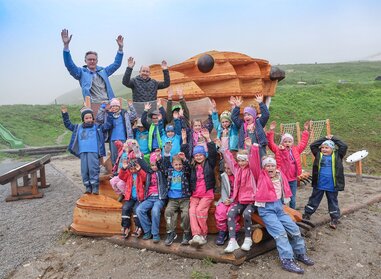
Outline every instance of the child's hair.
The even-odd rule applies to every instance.
[[[200,122],[201,126],[203,126],[203,121],[200,119],[195,119],[191,121],[192,127],[194,126],[195,122]]]
[[[172,158],[172,163],[176,161],[178,161],[182,163],[182,160],[180,156],[178,155],[174,155]]]
[[[239,149],[237,153],[237,160],[248,160],[249,151],[245,149]]]

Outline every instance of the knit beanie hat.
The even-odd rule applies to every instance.
[[[178,111],[182,108],[180,104],[176,104],[178,105],[174,105],[172,108],[172,112],[174,112],[176,109]]]
[[[264,167],[268,164],[272,164],[276,165],[276,160],[274,158],[270,157],[265,157],[262,161],[262,166]]]
[[[335,143],[331,140],[328,140],[324,141],[321,145],[321,146],[325,145],[331,148],[332,149],[334,149],[335,145]]]
[[[204,146],[198,145],[196,147],[195,145],[193,152],[193,156],[197,154],[201,154],[205,156],[206,156],[206,152]]]
[[[166,132],[170,132],[170,131],[174,132],[175,130],[174,131],[174,126],[172,125],[167,125],[165,129]]]
[[[229,120],[227,121],[232,122],[231,116],[231,112],[226,110],[222,112],[220,116],[220,121],[222,121],[224,119]]]
[[[253,116],[254,120],[256,118],[257,114],[257,112],[255,108],[253,107],[248,106],[250,107],[245,107],[244,110],[244,114],[247,113]]]
[[[80,110],[81,114],[81,118],[83,122],[84,120],[84,116],[87,114],[91,114],[94,120],[94,116],[93,111],[92,109],[87,107],[84,107]]]
[[[113,98],[110,103],[110,106],[119,106],[120,108],[120,103],[118,99],[117,98]]]
[[[154,152],[150,154],[150,163],[153,164],[157,162],[157,156],[156,152]]]
[[[281,143],[284,143],[282,142],[286,139],[291,139],[293,143],[294,139],[293,136],[291,134],[287,133],[286,133],[282,135],[281,139]]]

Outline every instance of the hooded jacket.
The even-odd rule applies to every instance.
[[[257,188],[257,193],[255,199],[256,202],[261,202],[259,203],[268,202],[274,202],[278,200],[276,194],[275,189],[271,180],[267,172],[263,169],[262,169],[258,179]],[[290,188],[286,177],[282,172],[278,170],[279,172],[282,188],[283,197],[285,198],[289,198],[293,195]]]

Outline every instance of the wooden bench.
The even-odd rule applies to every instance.
[[[37,188],[46,188],[51,185],[46,183],[45,170],[45,164],[49,163],[51,159],[51,155],[46,155],[41,158],[31,162],[27,163],[8,172],[0,176],[0,184],[4,185],[10,182],[11,186],[11,195],[4,199],[8,202],[11,201],[15,201],[21,199],[26,199],[39,198],[43,197],[43,193],[39,192]],[[19,185],[19,181],[22,177],[22,181]]]

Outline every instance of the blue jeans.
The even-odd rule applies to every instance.
[[[86,190],[94,191],[98,191],[99,189],[99,176],[100,170],[98,153],[92,152],[84,152],[80,154],[81,171],[82,181],[83,183],[86,188]]]
[[[301,235],[299,228],[292,220],[288,214],[284,212],[282,202],[279,200],[275,202],[266,202],[265,207],[258,207],[258,211],[259,215],[262,219],[266,226],[268,233],[275,239],[280,259],[294,259],[294,254],[304,254],[306,253],[304,240]]]
[[[124,228],[130,228],[131,224],[131,213],[133,212],[134,223],[136,228],[141,228],[141,225],[138,217],[136,213],[137,208],[139,204],[139,201],[132,199],[130,199],[123,204],[122,211],[122,219],[121,226]]]
[[[159,235],[159,230],[161,211],[164,206],[165,202],[164,201],[159,199],[157,196],[155,197],[150,196],[139,205],[136,211],[137,214],[144,232],[144,233],[148,233],[151,232],[154,236]],[[148,215],[149,211],[151,213],[152,223]]]
[[[114,143],[116,141],[111,141],[110,139],[109,145],[111,156],[112,165],[114,166],[116,162],[118,155],[118,151]],[[123,140],[122,142],[124,143]]]
[[[305,207],[305,213],[311,215],[316,211],[325,193],[327,198],[329,213],[332,219],[339,219],[340,215],[340,211],[338,203],[338,192],[332,192],[328,191],[320,190],[316,188],[313,188],[313,191],[309,199],[308,203]]]
[[[289,207],[290,205],[290,208],[296,209],[296,200],[297,184],[297,180],[293,180],[295,181],[288,181],[292,194],[292,196],[290,200]]]

